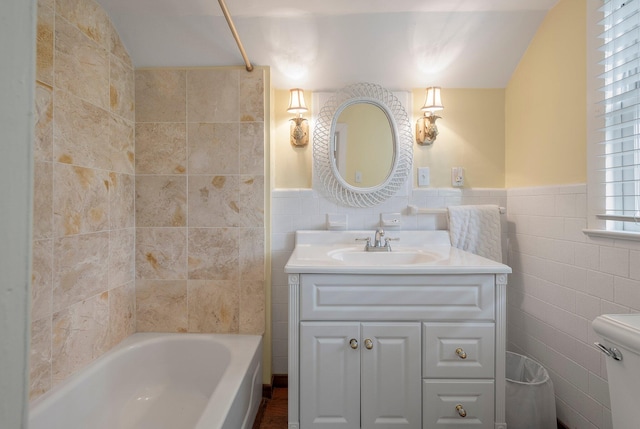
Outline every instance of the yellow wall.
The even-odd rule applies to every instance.
[[[504,187],[505,183],[505,123],[504,89],[452,89],[442,88],[442,97],[445,108],[439,115],[443,117],[436,122],[441,132],[432,146],[420,146],[414,143],[414,172],[413,176],[414,186],[417,187],[417,175],[415,169],[426,166],[430,167],[431,187],[451,187],[451,168],[461,166],[465,169],[465,187]],[[289,90],[278,88],[275,92],[275,151],[274,167],[276,188],[310,188],[312,177],[312,143],[304,148],[293,148],[289,142],[289,119],[293,116],[285,111],[288,105]],[[425,92],[424,88],[412,90],[412,106],[409,115],[413,132],[416,120],[422,115],[420,108],[424,104]],[[310,106],[311,96],[310,92],[305,92],[305,99]],[[311,110],[304,116],[311,119]],[[313,123],[309,131],[313,135]]]
[[[541,186],[559,184],[584,183],[586,178],[586,4],[583,0],[560,0],[558,4],[548,13],[513,75],[506,89],[506,187]]]

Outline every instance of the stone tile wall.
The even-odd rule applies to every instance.
[[[264,160],[264,74],[258,68],[250,74],[239,67],[190,69],[143,69],[135,71],[136,120],[136,273],[137,331],[246,333],[263,334],[265,327],[265,252],[264,197],[265,193]]]
[[[134,222],[134,74],[131,61],[107,15],[94,0],[40,0],[38,4],[36,98],[33,252],[31,366],[30,398],[38,397],[132,333],[135,327],[134,262],[135,227]]]

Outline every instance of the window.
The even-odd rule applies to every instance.
[[[601,68],[598,78],[600,92],[598,112],[598,147],[592,161],[596,170],[594,185],[601,190],[598,193],[603,200],[595,217],[602,222],[605,230],[636,234],[640,233],[640,0],[604,0],[599,10],[600,14],[599,28],[600,32],[599,64]]]

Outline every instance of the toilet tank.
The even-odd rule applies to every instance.
[[[638,399],[640,395],[640,314],[615,314],[599,316],[593,321],[592,325],[596,333],[602,337],[602,342],[595,344],[608,355],[606,361],[613,425],[614,429],[638,429]]]

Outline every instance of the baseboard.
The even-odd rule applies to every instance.
[[[263,388],[262,393],[263,398],[271,399],[273,396],[273,390],[276,388],[288,388],[288,374],[276,374],[272,375],[271,384],[263,384]]]

